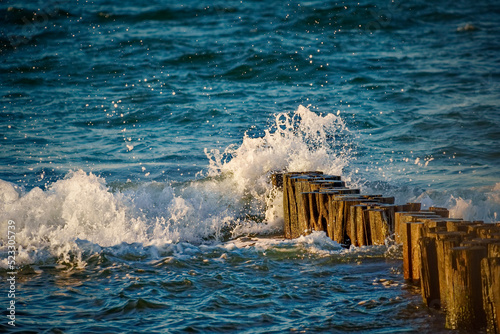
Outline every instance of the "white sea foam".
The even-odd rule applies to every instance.
[[[238,147],[230,146],[222,153],[218,150],[205,150],[210,162],[210,175],[217,175],[222,172],[231,174],[238,185],[239,190],[243,192],[248,191],[260,192],[268,188],[268,175],[269,171],[293,171],[320,170],[330,174],[341,174],[352,158],[345,139],[348,131],[342,119],[335,114],[318,115],[301,105],[294,114],[282,113],[275,115],[275,123],[273,127],[264,131],[265,135],[259,138],[255,138],[245,135],[242,144]],[[342,136],[340,142],[336,142],[336,136]]]
[[[425,191],[418,196],[408,197],[408,201],[418,202],[422,203],[422,208],[427,208],[432,206],[436,206],[448,208],[450,212],[450,217],[456,218],[460,218],[471,221],[478,220],[488,223],[500,221],[500,182],[492,186],[488,186],[465,189],[451,190],[429,190]]]
[[[28,192],[13,184],[0,180],[0,231],[7,231],[8,219],[16,222],[16,244],[19,250],[16,260],[18,264],[54,262],[74,264],[84,266],[86,258],[106,248],[118,254],[130,252],[148,253],[153,259],[166,251],[188,256],[202,244],[218,244],[229,236],[236,240],[239,236],[271,234],[281,231],[283,222],[282,193],[271,187],[269,179],[271,171],[290,171],[319,170],[329,174],[341,174],[353,160],[349,145],[349,132],[341,118],[334,114],[319,115],[302,106],[293,114],[282,113],[275,115],[275,124],[258,139],[245,135],[240,146],[230,146],[222,153],[216,150],[206,151],[209,161],[208,172],[197,179],[183,184],[145,183],[119,191],[110,191],[104,178],[80,170],[71,172],[63,179],[49,185],[47,189],[34,188]],[[424,206],[435,205],[449,207],[452,216],[472,220],[495,221],[500,210],[500,183],[493,187],[470,190],[461,193],[435,192],[429,191],[416,195],[410,191],[397,194],[405,200],[422,202]],[[340,247],[320,232],[292,241],[273,239],[259,239],[254,246],[263,248],[289,244],[295,247],[304,247],[310,252],[338,252]],[[0,233],[1,268],[7,266],[7,233]],[[238,249],[238,242],[229,242],[225,247]]]
[[[104,178],[80,170],[69,173],[65,178],[49,185],[46,190],[35,188],[27,192],[7,182],[0,182],[0,219],[1,229],[5,231],[9,219],[16,221],[16,243],[19,248],[18,263],[29,263],[56,260],[60,263],[75,263],[85,266],[84,255],[100,251],[102,247],[112,247],[115,252],[122,252],[126,249],[133,251],[136,244],[160,249],[184,242],[195,244],[220,240],[230,232],[233,237],[249,234],[262,234],[279,231],[282,227],[282,194],[272,189],[269,183],[270,171],[313,170],[322,170],[327,173],[339,174],[349,161],[349,152],[334,139],[347,130],[341,118],[332,114],[320,116],[301,106],[292,114],[283,113],[275,115],[275,125],[261,138],[252,138],[246,134],[240,147],[229,146],[224,153],[213,150],[207,153],[209,160],[209,172],[200,180],[176,185],[149,183],[122,191],[110,191]],[[6,238],[2,233],[2,251],[6,251]],[[5,255],[1,266],[6,267]],[[340,145],[341,151],[335,151]]]
[[[344,170],[352,159],[349,136],[349,132],[341,117],[334,114],[318,115],[302,105],[293,114],[281,113],[275,115],[275,121],[272,127],[264,131],[264,136],[257,138],[252,138],[246,133],[240,146],[231,145],[223,152],[216,150],[204,150],[210,162],[208,175],[226,175],[239,195],[254,199],[252,205],[261,206],[265,203],[265,220],[270,226],[277,227],[282,226],[282,196],[273,192],[269,181],[270,171],[299,171],[318,170],[328,174],[342,175]],[[263,226],[253,225],[251,226],[240,226],[242,232],[261,232]]]

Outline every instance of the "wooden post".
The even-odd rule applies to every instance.
[[[416,212],[421,210],[421,203],[407,203],[403,205],[399,205],[396,211],[399,212]]]
[[[500,228],[492,224],[482,224],[484,225],[478,227],[477,230],[477,234],[479,238],[492,238],[492,234],[499,233],[500,233]]]
[[[420,278],[421,257],[420,250],[420,245],[419,240],[422,236],[422,229],[424,224],[420,222],[404,222],[401,227],[401,236],[403,243],[403,267],[404,279],[408,280],[412,280],[415,282],[419,282]]]
[[[296,176],[291,176],[287,178],[287,185],[283,185],[287,187],[288,204],[289,214],[289,227],[290,225],[289,232],[288,238],[292,239],[299,236],[298,217],[298,213],[296,197],[296,191],[295,186],[296,180]]]
[[[288,191],[289,187],[288,186],[289,182],[290,174],[287,173],[283,175],[283,197],[284,219],[284,237],[287,239],[291,239],[291,226],[290,211],[289,196]]]
[[[395,222],[394,224],[395,242],[400,245],[403,241],[401,238],[401,233],[402,223],[415,221],[427,218],[439,218],[441,217],[430,211],[406,212],[396,211],[395,214]]]
[[[335,190],[336,191],[330,190],[331,191],[323,190],[322,191],[326,196],[325,207],[326,205],[326,212],[328,213],[327,234],[331,239],[338,242],[335,238],[336,236],[336,221],[337,215],[336,204],[334,200],[334,199],[338,194],[339,193]]]
[[[451,248],[459,246],[460,243],[465,233],[461,232],[436,232],[436,248],[438,267],[438,271],[441,307],[446,309],[448,302],[448,289],[453,289],[450,279],[447,274],[448,274],[447,268],[451,267],[450,258],[450,252]]]
[[[295,184],[296,201],[297,209],[297,232],[298,236],[310,233],[309,218],[309,202],[307,193],[310,192],[309,180],[305,179],[298,179]]]
[[[340,201],[341,197],[337,196],[332,196],[329,202],[330,202],[329,211],[331,222],[333,229],[333,240],[340,244],[344,244],[345,226],[343,220],[343,204],[341,200]]]
[[[411,237],[410,222],[403,222],[400,226],[400,240],[403,245],[403,275],[405,280],[411,279],[411,273],[412,273],[410,253],[411,247],[410,242],[411,244]]]
[[[358,219],[357,217],[359,213],[358,214],[357,208],[359,207],[359,203],[358,205],[354,205],[350,207],[350,212],[349,221],[348,223],[352,232],[352,234],[350,237],[352,246],[359,246],[358,235],[358,229],[357,222],[358,224]],[[362,214],[362,210],[360,213]]]
[[[319,172],[292,172],[290,173],[285,173],[283,177],[284,219],[284,230],[285,238],[291,239],[299,236],[300,234],[299,229],[297,199],[297,193],[295,187],[295,182],[308,179],[314,176],[320,175]]]
[[[367,209],[367,206],[363,204],[359,204],[352,207],[356,211],[355,217],[356,223],[355,221],[356,231],[356,238],[358,246],[366,246],[372,244],[371,238],[370,227],[370,222]]]
[[[421,264],[422,260],[421,255],[421,246],[420,239],[422,238],[423,230],[424,223],[420,222],[410,222],[411,241],[410,246],[411,244],[411,265],[412,275],[411,279],[412,279],[414,283],[420,283],[421,275]]]
[[[441,218],[424,218],[420,219],[424,224],[423,230],[422,232],[424,237],[428,236],[428,234],[432,231],[446,231],[446,221],[445,221]]]
[[[449,277],[452,284],[448,290],[446,321],[446,328],[453,329],[462,329],[477,330],[486,326],[486,316],[484,310],[482,290],[481,269],[481,260],[487,256],[487,251],[485,247],[456,247],[451,249],[450,258],[451,265],[447,268]]]
[[[400,244],[402,243],[401,232],[401,219],[405,212],[400,211],[396,211],[395,214],[395,224],[394,231],[395,235],[394,237],[395,243]]]
[[[361,246],[372,245],[371,228],[370,211],[376,209],[383,210],[386,215],[383,220],[389,225],[387,230],[390,230],[391,221],[393,220],[393,206],[372,202],[376,199],[369,199],[368,201],[364,200],[357,204],[350,205],[349,226],[348,235],[351,240],[352,245],[357,246]],[[390,235],[383,229],[386,227],[380,223],[375,231],[379,231],[384,236],[384,240]]]
[[[500,243],[490,243],[492,244],[488,244],[488,257],[494,258],[496,257],[500,257]]]
[[[486,258],[482,259],[481,264],[482,289],[483,303],[483,307],[485,312],[487,328],[488,333],[500,333],[500,257],[494,258]]]
[[[457,220],[447,220],[447,231],[452,232],[461,231],[466,232],[468,228],[467,226],[473,223],[469,221]]]
[[[435,207],[430,207],[429,210],[430,211],[434,212],[440,216],[444,218],[448,218],[449,216],[449,210],[447,208]]]
[[[438,262],[436,246],[436,237],[435,233],[429,233],[429,237],[423,237],[420,241],[420,246],[422,263],[420,276],[421,278],[421,294],[424,302],[428,307],[435,308],[439,308],[441,304],[439,280]]]
[[[343,222],[345,227],[344,244],[348,245],[352,245],[352,240],[357,240],[356,229],[356,225],[349,223],[354,220],[351,217],[351,207],[361,204],[361,202],[365,201],[364,198],[347,198],[343,200]]]
[[[318,224],[317,222],[318,227],[325,231],[328,237],[332,238],[332,235],[329,234],[329,213],[328,211],[329,207],[328,200],[329,202],[329,197],[328,193],[319,191],[316,196],[318,200]]]
[[[311,230],[317,231],[325,231],[326,233],[326,229],[324,230],[323,229],[320,222],[319,217],[320,219],[319,209],[318,192],[316,191],[310,191],[312,192],[305,193],[304,196],[307,197],[303,200],[307,201],[309,210],[308,217],[309,217],[308,226],[309,224]]]
[[[367,209],[368,214],[370,230],[371,240],[371,245],[384,245],[386,240],[390,233],[389,219],[385,210],[378,208],[380,209]]]

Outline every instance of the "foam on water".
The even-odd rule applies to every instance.
[[[329,174],[342,175],[353,157],[350,138],[350,133],[341,117],[334,114],[318,115],[302,105],[293,114],[279,113],[275,115],[274,123],[270,128],[265,130],[262,137],[255,138],[245,134],[242,144],[238,146],[234,145],[227,147],[223,153],[216,149],[204,150],[210,162],[208,175],[213,176],[222,174],[230,178],[240,196],[246,196],[254,199],[261,205],[265,203],[265,218],[267,222],[275,226],[282,226],[282,197],[280,193],[273,192],[269,182],[270,173],[274,171],[286,172],[291,171],[319,170]]]
[[[18,263],[36,263],[56,260],[60,263],[75,263],[85,266],[85,257],[100,251],[102,247],[139,244],[145,247],[153,246],[160,250],[170,245],[185,242],[196,244],[218,242],[229,236],[234,238],[244,234],[260,234],[280,232],[282,224],[282,195],[269,185],[270,171],[282,171],[312,169],[338,174],[347,164],[349,156],[347,151],[334,152],[335,136],[341,135],[346,130],[341,118],[334,115],[319,116],[302,106],[294,114],[278,113],[274,126],[266,130],[263,138],[252,138],[246,134],[240,147],[229,146],[223,154],[214,150],[207,152],[210,162],[208,172],[199,179],[182,184],[147,183],[138,185],[119,191],[111,191],[103,178],[81,170],[70,172],[65,178],[48,185],[47,189],[34,188],[28,192],[12,184],[2,181],[0,185],[1,224],[6,225],[9,219],[16,221],[16,241],[19,248]],[[2,236],[2,250],[6,251],[6,238]]]
[[[71,172],[64,178],[49,185],[46,190],[34,188],[28,192],[12,183],[0,181],[0,227],[4,231],[9,220],[16,221],[16,242],[19,248],[17,262],[21,264],[46,263],[75,264],[84,267],[86,259],[104,248],[116,253],[145,253],[153,259],[166,251],[181,254],[189,248],[181,245],[211,245],[243,236],[281,233],[283,220],[282,194],[270,185],[270,174],[274,171],[320,170],[326,173],[341,175],[349,182],[350,176],[343,171],[355,160],[349,139],[353,137],[338,114],[318,115],[301,105],[294,114],[282,113],[275,115],[275,123],[258,139],[246,134],[240,146],[231,145],[223,152],[216,150],[205,150],[209,161],[208,171],[199,173],[198,179],[182,183],[161,183],[155,182],[124,186],[122,190],[111,191],[104,178],[80,170]],[[500,183],[488,188],[466,189],[461,193],[442,191],[426,191],[418,193],[397,189],[395,192],[400,201],[419,201],[424,207],[434,205],[449,207],[452,216],[472,220],[496,221],[500,206]],[[315,234],[292,241],[294,247],[306,246],[307,252],[337,252],[339,247],[324,235]],[[266,239],[255,243],[256,247],[274,247],[279,244],[286,245],[291,242],[277,239]],[[7,239],[1,235],[1,253],[7,252]],[[238,247],[234,241],[228,241],[225,247]],[[1,267],[7,266],[5,255]]]
[[[488,186],[458,190],[453,192],[447,191],[437,191],[429,190],[414,199],[422,203],[423,207],[438,206],[445,207],[449,209],[451,217],[460,218],[471,221],[476,220],[481,220],[487,222],[498,222],[500,219],[499,215],[500,211],[500,182],[492,186]]]
[[[210,174],[230,173],[237,182],[240,191],[260,191],[267,189],[268,181],[265,176],[271,171],[321,170],[327,173],[340,175],[352,158],[349,142],[345,140],[349,132],[341,117],[333,114],[319,115],[300,105],[293,115],[282,113],[275,115],[275,122],[271,128],[264,131],[264,136],[257,138],[253,138],[246,134],[243,139],[243,143],[239,147],[230,146],[222,153],[218,150],[205,151],[210,160]]]

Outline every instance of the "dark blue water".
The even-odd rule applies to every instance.
[[[499,220],[500,204],[500,26],[500,5],[493,1],[362,1],[358,2],[242,1],[60,1],[4,1],[0,3],[0,242],[2,268],[8,268],[8,226],[11,219],[16,226],[16,327],[8,326],[5,312],[1,330],[46,333],[201,332],[445,332],[441,314],[422,308],[420,297],[401,278],[398,248],[393,246],[343,250],[319,233],[289,242],[280,239],[282,219],[281,195],[268,185],[270,171],[320,170],[339,175],[365,192],[395,195],[397,202],[414,201],[448,207],[452,216],[491,222]],[[0,307],[9,306],[8,285],[2,285]]]

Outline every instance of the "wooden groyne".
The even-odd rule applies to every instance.
[[[429,307],[443,309],[446,315],[446,328],[474,330],[486,329],[488,333],[500,333],[500,223],[486,224],[481,221],[466,221],[462,219],[450,218],[447,208],[432,207],[422,211],[420,203],[394,204],[394,197],[386,197],[379,195],[362,195],[359,189],[348,188],[339,176],[327,175],[317,171],[277,174],[272,177],[273,185],[283,189],[284,223],[285,238],[295,238],[316,231],[324,231],[330,238],[346,247],[353,246],[381,245],[391,242],[402,244],[403,262],[403,274],[405,279],[420,287],[423,302]]]

